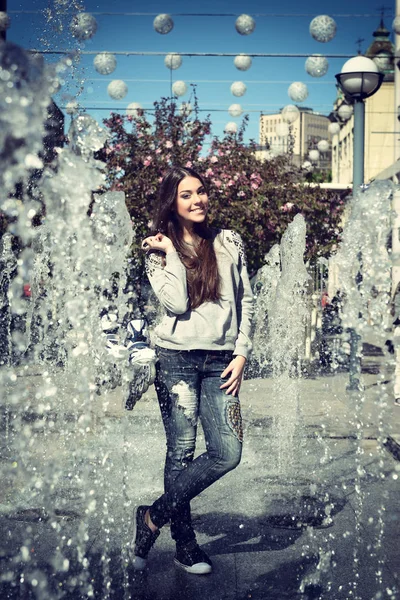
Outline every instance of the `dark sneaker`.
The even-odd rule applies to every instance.
[[[160,531],[153,532],[145,522],[145,514],[149,507],[150,506],[138,506],[136,513],[135,523],[134,556],[134,568],[138,570],[142,570],[145,568],[148,554],[153,545],[160,534]]]
[[[196,541],[195,541],[185,546],[177,546],[176,553],[174,559],[174,563],[189,573],[196,574],[209,574],[212,570],[212,562],[205,552],[199,547]]]

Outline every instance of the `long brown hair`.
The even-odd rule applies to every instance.
[[[176,212],[176,205],[179,183],[186,177],[193,177],[199,180],[206,190],[205,180],[193,169],[176,166],[170,169],[163,179],[160,186],[159,195],[152,227],[154,234],[161,232],[170,238],[186,268],[189,300],[192,309],[196,308],[206,301],[217,301],[220,297],[220,282],[216,257],[213,244],[215,233],[209,228],[206,217],[205,222],[193,225],[198,242],[192,254],[183,239],[183,231]]]

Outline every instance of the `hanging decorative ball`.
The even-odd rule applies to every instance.
[[[314,163],[318,161],[320,155],[318,150],[314,149],[313,149],[309,151],[309,157],[310,161]]]
[[[107,91],[110,97],[114,99],[119,100],[123,98],[127,95],[128,91],[128,88],[125,82],[121,80],[114,80],[109,83],[109,84],[107,88]]]
[[[101,52],[95,56],[93,63],[95,69],[99,74],[104,75],[108,75],[112,73],[116,69],[117,63],[115,56],[111,53],[105,52]]]
[[[313,77],[322,77],[327,73],[329,66],[328,59],[327,61],[326,57],[320,54],[315,54],[310,56],[306,60],[305,65],[305,69],[307,73]]]
[[[193,109],[192,110],[192,105],[188,102],[182,102],[179,109],[181,115],[185,116],[189,116],[191,113]]]
[[[338,115],[342,121],[346,121],[351,118],[351,117],[353,113],[353,107],[350,105],[346,104],[342,104],[339,108],[337,112]]]
[[[164,63],[167,68],[171,70],[175,70],[181,67],[182,63],[182,57],[179,55],[174,53],[170,53],[165,56]]]
[[[284,122],[282,123],[278,123],[276,127],[276,133],[278,137],[287,137],[289,134],[289,127],[288,123]]]
[[[240,104],[231,104],[228,110],[229,114],[233,117],[240,117],[243,112],[243,110]]]
[[[329,149],[329,142],[326,140],[320,140],[317,144],[318,151],[322,153],[327,152]]]
[[[304,161],[302,165],[302,169],[306,170],[304,171],[309,171],[313,170],[313,166],[311,162],[309,161]]]
[[[235,23],[235,27],[238,33],[242,35],[247,35],[252,34],[256,26],[255,20],[250,16],[246,14],[241,14],[237,19]]]
[[[132,102],[127,106],[126,110],[126,114],[135,118],[137,118],[141,116],[142,112],[142,107],[140,103],[136,102]]]
[[[287,105],[282,109],[281,114],[282,120],[287,123],[293,123],[299,118],[300,112],[297,106],[293,105]]]
[[[308,96],[308,89],[305,83],[299,82],[293,82],[288,89],[288,94],[292,101],[297,102],[301,102],[305,101]]]
[[[2,11],[0,11],[0,31],[2,32],[6,30],[10,27],[10,18],[6,12]]]
[[[333,122],[329,124],[328,128],[328,132],[333,136],[333,135],[337,135],[340,131],[340,124],[336,122]]]
[[[172,86],[172,91],[174,95],[178,97],[180,96],[184,96],[187,92],[187,86],[185,82],[183,81],[177,80],[179,81],[174,82]]]
[[[336,33],[337,27],[336,23],[334,19],[327,15],[321,15],[316,17],[312,20],[310,24],[309,29],[311,35],[316,41],[324,43],[331,41],[335,37]]]
[[[98,26],[95,18],[89,13],[82,12],[74,16],[71,22],[70,26],[70,30],[73,36],[80,41],[91,39],[97,31]]]
[[[174,22],[169,14],[160,14],[154,18],[153,25],[155,31],[161,34],[168,34],[172,30],[174,26]]]
[[[245,71],[249,69],[252,65],[252,61],[251,57],[245,54],[241,54],[237,56],[236,56],[234,60],[234,64],[237,69],[243,71]]]
[[[77,101],[75,100],[74,100],[67,103],[66,106],[65,110],[67,114],[72,115],[79,111],[79,105]]]
[[[400,16],[396,16],[392,23],[392,28],[396,34],[400,35]]]
[[[236,81],[231,85],[230,90],[233,95],[237,97],[241,97],[242,96],[246,93],[247,89],[246,85],[242,82],[240,81]]]
[[[228,122],[225,126],[225,132],[228,133],[236,133],[237,131],[237,124],[234,122]]]
[[[272,157],[275,157],[280,155],[285,154],[286,151],[285,142],[282,140],[279,141],[270,145],[270,149],[269,150]]]

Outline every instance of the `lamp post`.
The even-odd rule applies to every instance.
[[[383,73],[379,72],[377,65],[369,58],[360,55],[348,60],[343,66],[340,74],[335,75],[339,86],[347,98],[353,102],[354,106],[353,173],[353,197],[358,191],[362,192],[362,186],[364,182],[364,155],[365,133],[365,107],[364,100],[377,92],[380,87],[384,77]],[[360,385],[359,377],[361,369],[361,362],[358,353],[359,338],[354,329],[350,329],[349,390],[359,389]],[[356,277],[359,283],[360,272]]]

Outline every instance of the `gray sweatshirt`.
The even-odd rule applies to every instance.
[[[219,230],[213,242],[216,255],[221,285],[221,298],[217,301],[207,301],[195,309],[189,309],[186,270],[177,252],[171,252],[165,256],[164,253],[150,252],[146,257],[146,270],[150,283],[164,310],[164,315],[155,330],[155,343],[161,347],[177,350],[233,350],[234,354],[247,357],[251,348],[250,332],[253,309],[253,295],[248,276],[243,242],[240,235],[230,230]],[[163,267],[164,257],[167,263]]]

